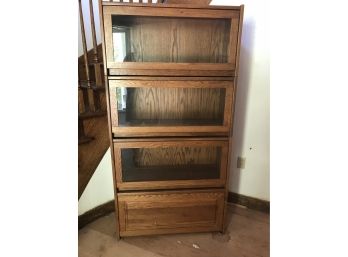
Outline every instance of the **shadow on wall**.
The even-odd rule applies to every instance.
[[[239,191],[240,173],[240,169],[237,168],[237,160],[238,156],[243,156],[243,149],[246,118],[248,98],[248,94],[250,86],[251,67],[251,63],[253,52],[254,34],[255,28],[254,30],[255,23],[252,18],[247,18],[249,19],[243,21],[243,27],[241,45],[240,51],[239,70],[239,75],[238,79],[236,100],[235,107],[235,113],[233,129],[233,144],[231,160],[231,172],[229,184],[230,186],[229,190],[238,193]]]

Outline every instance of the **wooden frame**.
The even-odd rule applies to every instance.
[[[229,9],[217,8],[193,8],[189,5],[171,5],[170,9],[162,5],[138,5],[122,3],[122,4],[105,5],[103,8],[103,15],[105,35],[106,51],[106,64],[110,75],[156,75],[160,76],[167,75],[199,76],[204,74],[209,70],[209,76],[234,76],[235,74],[237,40],[239,16],[240,10],[233,8]],[[152,17],[195,18],[222,19],[229,19],[231,24],[230,31],[229,46],[227,51],[228,55],[228,59],[227,63],[205,63],[151,62],[114,62],[113,57],[112,20],[112,15],[150,16]]]
[[[244,6],[204,6],[188,4],[144,4],[107,2],[99,0],[99,7],[103,47],[104,71],[106,85],[109,129],[113,170],[113,176],[115,197],[116,237],[155,234],[213,231],[226,231],[226,205],[228,197],[229,170],[232,164],[230,157],[233,143],[233,120],[240,48]],[[223,19],[231,19],[230,27],[227,61],[219,63],[141,62],[116,63],[112,61],[111,14],[122,15],[194,18]],[[161,127],[142,128],[138,127],[118,127],[115,111],[112,107],[116,103],[115,94],[111,93],[117,85],[131,85],[128,87],[167,87],[167,85],[180,87],[184,82],[193,88],[202,86],[206,88],[224,86],[229,93],[229,104],[224,108],[231,111],[224,114],[224,121],[222,126],[196,126],[188,130],[181,126],[177,128]],[[163,146],[174,145],[199,145],[212,144],[223,145],[224,152],[223,171],[219,179],[197,180],[122,182],[119,150],[123,147],[139,147],[143,145]],[[151,220],[151,216],[141,216],[140,223],[133,219],[137,215],[156,214],[157,207],[161,208],[164,201],[169,211],[162,208],[160,220],[163,224],[156,224],[156,219]],[[185,212],[186,206],[196,213],[197,217]],[[210,213],[210,220],[207,220],[206,211]],[[204,210],[202,206],[212,206]],[[180,222],[184,222],[185,226],[179,226]],[[211,217],[216,217],[215,223]]]
[[[156,192],[134,193],[122,193],[118,194],[118,200],[120,207],[120,236],[126,236],[148,235],[157,234],[182,233],[212,231],[218,231],[222,230],[224,202],[224,194],[223,190],[184,190],[180,191],[165,191],[160,193]]]
[[[128,190],[169,189],[184,188],[220,187],[224,186],[226,182],[228,152],[228,141],[226,140],[210,138],[212,139],[193,138],[191,141],[189,137],[182,140],[178,139],[168,140],[164,138],[163,139],[134,141],[119,140],[114,140],[114,156],[116,172],[116,185],[119,191]],[[205,147],[208,146],[221,147],[220,168],[219,175],[221,176],[217,179],[182,180],[154,181],[130,182],[124,182],[122,178],[122,168],[121,149],[128,148],[144,148],[187,147]]]
[[[227,136],[232,126],[231,112],[232,113],[233,104],[232,100],[234,96],[234,83],[229,80],[192,80],[188,77],[186,81],[173,79],[171,80],[162,80],[158,78],[151,80],[138,80],[136,79],[132,80],[129,78],[125,80],[109,80],[110,102],[111,121],[112,127],[112,132],[118,135],[125,136],[129,136],[141,134],[145,135],[151,135],[154,133],[165,133],[174,135],[177,133],[189,133],[193,134],[198,133],[223,133]],[[174,126],[125,126],[123,127],[119,126],[118,117],[116,93],[115,91],[117,87],[138,88],[214,88],[224,88],[225,90],[223,121],[223,125],[215,125],[211,126],[207,125],[193,126],[183,126],[178,125]]]

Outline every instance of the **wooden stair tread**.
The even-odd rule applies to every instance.
[[[96,82],[90,81],[92,82],[83,81],[79,81],[79,88],[83,88],[90,89],[94,90],[103,91],[105,90],[105,86],[104,84],[100,85],[97,85]]]
[[[99,117],[104,116],[106,115],[106,111],[100,110],[102,111],[96,111],[94,112],[92,111],[80,113],[78,117],[81,119],[85,120],[88,119],[95,118]]]
[[[104,65],[103,61],[99,61],[97,62],[93,62],[87,64],[90,66],[99,65],[103,66]]]
[[[78,199],[81,196],[90,179],[93,175],[95,171],[110,145],[108,131],[108,124],[107,117],[106,115],[96,119],[89,119],[84,121],[86,135],[95,138],[87,144],[80,144],[78,147]]]
[[[93,140],[95,139],[92,137],[85,136],[83,137],[82,137],[78,139],[78,143],[79,145],[88,143],[92,141]]]

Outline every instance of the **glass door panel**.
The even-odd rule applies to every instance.
[[[217,179],[220,177],[221,147],[208,146],[202,147],[183,147],[178,146],[174,147],[170,147],[122,149],[121,151],[122,177],[123,182],[156,181],[181,180]]]
[[[106,64],[108,75],[137,75],[180,76],[235,76],[237,49],[239,40],[240,8],[224,8],[218,7],[200,8],[182,7],[148,6],[144,7],[138,6],[116,5],[118,6],[103,6],[103,12],[106,60]]]
[[[117,87],[116,90],[118,121],[118,126],[134,126],[138,127],[145,126],[199,126],[203,125],[222,126],[224,121],[224,116],[226,88],[175,88],[151,87],[135,88]]]
[[[231,19],[194,18],[172,17],[156,17],[144,16],[122,15],[111,15],[112,29],[112,38],[113,62],[154,62],[177,63],[227,63],[229,54],[229,42],[231,26]]]
[[[216,187],[225,185],[226,179],[228,152],[228,138],[184,138],[179,139],[157,138],[155,139],[115,139],[114,144],[115,164],[117,187],[121,190],[132,190],[182,188]]]

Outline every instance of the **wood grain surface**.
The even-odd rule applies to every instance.
[[[168,62],[191,63],[227,63],[227,53],[229,38],[230,20],[226,19],[218,19],[214,20],[208,19],[177,18],[159,17],[113,16],[112,22],[114,26],[120,26],[128,28],[130,32],[130,49],[127,49],[128,56],[125,57],[126,61],[135,62]]]
[[[191,140],[187,139],[182,140],[178,139],[174,140],[168,140],[165,138],[152,141],[149,139],[146,141],[122,140],[114,142],[117,186],[120,190],[133,189],[131,190],[152,189],[158,189],[191,188],[207,186],[215,187],[225,184],[228,147],[228,141],[220,139],[219,140],[199,139],[195,138]]]
[[[207,74],[203,71],[210,71],[209,76],[234,76],[235,60],[239,21],[239,7],[200,7],[193,5],[169,5],[165,7],[156,5],[147,6],[137,5],[128,6],[124,4],[113,6],[104,6],[104,22],[107,59],[107,66],[110,75],[166,75],[201,76]],[[120,42],[113,42],[113,33],[117,32],[117,27],[126,32],[126,55],[123,62],[114,60],[113,54],[119,47]]]
[[[186,80],[171,77],[171,80],[151,77],[152,79],[141,77],[138,79],[109,80],[110,92],[111,115],[113,128],[113,132],[120,136],[128,134],[134,136],[143,133],[160,133],[185,133],[189,132],[194,133],[219,133],[228,132],[231,124],[232,101],[235,87],[233,81],[226,79],[220,78],[216,81],[212,80],[197,80],[197,78],[186,78]],[[122,88],[126,88],[127,93],[126,100],[126,109],[117,111],[117,103],[116,94]]]
[[[208,89],[184,88],[127,88],[127,111],[125,119],[125,122],[137,122],[137,120],[150,124],[154,123],[165,124],[167,120],[173,120],[174,124],[179,124],[191,121],[193,123],[201,123],[198,121],[202,120],[209,124],[210,123],[222,124],[223,120],[225,89],[218,89],[214,88]]]
[[[215,147],[169,147],[167,148],[141,148],[133,150],[134,165],[139,167],[146,166],[157,166],[166,165],[171,166],[184,165],[207,164],[214,164],[218,161],[219,150]]]
[[[136,194],[130,195],[119,193],[118,198],[120,209],[120,232],[121,236],[126,235],[159,234],[164,233],[186,232],[194,230],[198,231],[217,230],[221,229],[222,221],[224,192],[213,191],[207,192],[184,191],[179,193],[171,192],[163,192],[160,194]]]
[[[213,147],[170,147],[166,148],[143,148],[121,149],[122,177],[123,182],[146,181],[157,181],[180,180],[211,179],[218,179],[220,176],[220,170],[221,148]]]
[[[104,43],[104,55],[106,62],[104,73],[108,79],[109,129],[112,145],[114,178],[117,213],[117,236],[127,236],[185,232],[212,231],[223,231],[224,203],[227,198],[228,167],[231,163],[230,157],[232,142],[232,126],[234,107],[236,73],[238,66],[243,6],[228,7],[224,6],[216,7],[190,4],[184,5],[165,5],[100,2]],[[126,54],[123,61],[114,61],[114,50],[119,46],[113,40],[113,33],[127,31]],[[143,177],[138,181],[125,182],[122,172],[135,167],[135,174],[142,172]],[[116,88],[127,88],[126,105],[117,106]],[[160,172],[179,176],[171,178],[154,175],[157,181],[146,181],[152,173]],[[216,167],[220,168],[217,177],[206,177]],[[225,140],[204,140],[203,135],[207,137],[223,136]],[[198,177],[189,176],[200,170],[204,176]],[[121,151],[131,152],[130,156],[123,158]],[[184,136],[196,138],[193,140],[179,139]],[[212,77],[204,80],[198,77]],[[172,77],[160,79],[166,76]]]

